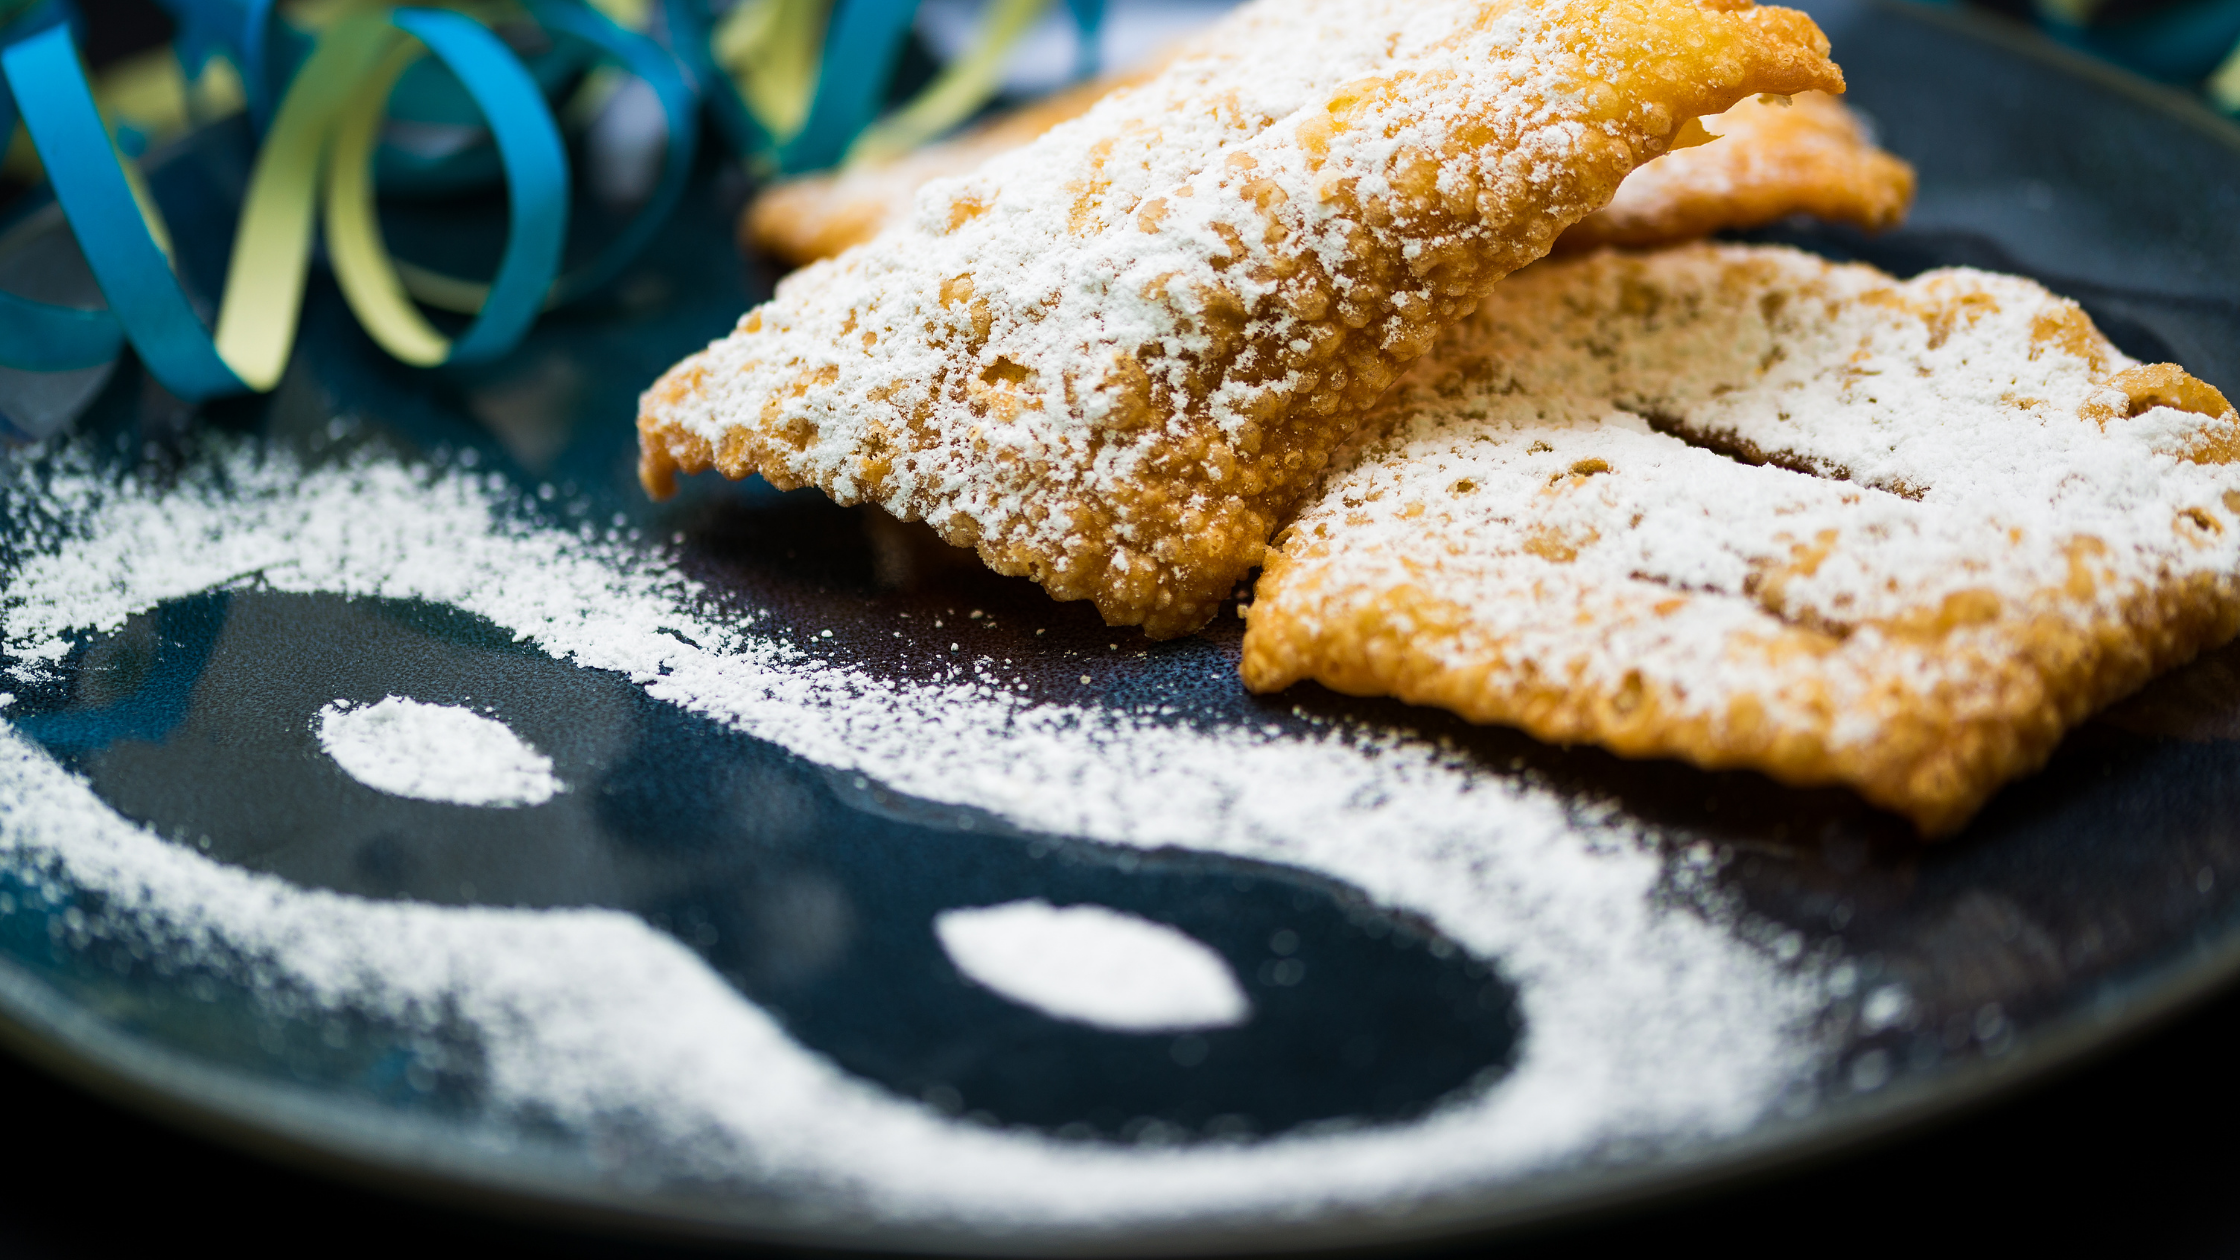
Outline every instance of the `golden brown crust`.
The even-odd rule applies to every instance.
[[[1510,645],[1477,632],[1471,611],[1413,584],[1374,591],[1320,589],[1310,556],[1297,559],[1275,551],[1255,590],[1241,670],[1250,690],[1270,693],[1308,679],[1348,695],[1381,696],[1446,709],[1474,722],[1512,726],[1548,743],[1596,745],[1628,758],[1675,758],[1708,769],[1750,769],[1797,788],[1841,785],[1913,822],[1925,838],[1957,831],[2001,784],[2041,767],[2068,729],[2167,670],[2240,634],[2240,583],[2225,575],[2200,575],[2132,594],[2115,616],[2082,625],[2048,614],[2009,627],[1990,651],[1945,643],[1933,618],[1922,642],[1899,645],[1881,665],[1892,679],[1875,741],[1838,742],[1816,725],[1770,722],[1761,701],[1746,695],[1716,714],[1685,703],[1669,682],[1633,675],[1614,687],[1554,678],[1515,681],[1497,668]],[[1770,680],[1836,649],[1836,640],[1804,627],[1782,626],[1750,645]],[[1925,651],[1971,679],[1922,693],[1907,691],[1899,680]],[[1601,614],[1651,620],[1653,599]]]
[[[1622,185],[1612,203],[1573,227],[1559,242],[1559,251],[1574,252],[1605,246],[1644,248],[1696,239],[1718,231],[1760,226],[1799,213],[1876,232],[1898,225],[1910,207],[1916,183],[1911,165],[1875,147],[1856,118],[1836,98],[1814,91],[1780,99],[1753,98],[1704,123],[1717,141],[1671,152],[1639,169]]]
[[[1352,695],[1392,695],[1560,742],[1761,772],[1794,786],[1846,785],[1935,837],[1958,829],[2003,782],[2040,766],[2069,726],[2240,629],[2240,479],[2224,471],[2240,453],[2240,419],[2214,390],[2172,365],[2130,365],[2075,307],[2022,280],[1959,270],[1902,283],[1780,249],[1699,246],[1647,255],[1601,254],[1540,265],[1508,282],[1415,368],[1335,465],[1327,489],[1278,540],[1250,604],[1241,673],[1256,692],[1310,679]]]
[[[1558,252],[1582,251],[1606,244],[1638,248],[1686,241],[1720,231],[1760,226],[1794,214],[1807,214],[1874,232],[1897,226],[1910,208],[1916,182],[1910,165],[1876,147],[1848,108],[1822,91],[1785,98],[1751,98],[1703,122],[1718,142],[1674,150],[1644,165],[1624,181],[1612,203],[1574,225],[1558,239]],[[872,237],[907,213],[915,190],[934,179],[968,172],[990,157],[1025,143],[1092,108],[1105,94],[1147,80],[1149,71],[1099,80],[1051,96],[945,141],[896,159],[786,180],[759,194],[741,218],[742,242],[797,266],[833,256]]]
[[[1233,45],[1185,58],[1155,82],[1109,99],[1084,119],[919,199],[912,224],[795,276],[731,336],[673,368],[641,400],[641,478],[660,495],[678,472],[759,473],[779,486],[817,485],[843,502],[874,501],[1066,599],[1092,599],[1106,619],[1163,638],[1196,629],[1263,555],[1268,537],[1393,376],[1505,274],[1537,257],[1691,119],[1761,91],[1841,90],[1821,32],[1800,12],[1685,0],[1580,0],[1372,5],[1252,4],[1230,19]],[[1302,61],[1274,44],[1334,29],[1350,60]],[[1271,115],[1249,103],[1271,77],[1309,95]],[[1394,23],[1386,40],[1360,14]]]

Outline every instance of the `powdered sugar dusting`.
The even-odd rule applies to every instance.
[[[936,918],[936,933],[946,951],[965,976],[1007,997],[1059,1017],[1107,1028],[1141,1032],[1234,1026],[1247,1020],[1251,1005],[1225,962],[1210,948],[1171,927],[1096,906],[1054,907],[1038,899],[995,906],[945,911]]]
[[[1599,207],[1634,166],[1661,151],[1685,116],[1724,109],[1748,91],[1840,86],[1816,27],[1791,10],[1705,7],[1678,0],[1482,4],[1476,0],[1266,0],[1235,11],[1148,84],[1120,90],[1026,146],[920,190],[910,220],[835,259],[796,271],[729,336],[673,369],[641,402],[645,476],[658,492],[680,466],[819,486],[844,504],[871,500],[1069,598],[1094,598],[1107,619],[1166,637],[1202,626],[1341,438],[1394,375],[1501,276],[1545,253],[1562,229]]]
[[[1610,584],[1650,583],[1660,599],[1685,591],[1733,597],[1694,603],[1850,633],[1966,590],[1985,589],[2018,608],[2058,599],[2112,616],[2138,584],[2240,565],[2240,530],[2187,528],[2189,508],[2224,515],[2232,470],[2182,458],[2220,419],[2160,406],[2103,422],[2084,414],[2131,361],[2094,333],[2073,351],[2035,330],[2082,314],[2027,279],[1963,270],[1932,273],[1902,286],[1878,272],[1775,248],[1707,246],[1546,266],[1502,290],[1388,409],[1399,425],[1334,475],[1326,497],[1300,519],[1300,536],[1339,539],[1344,563],[1406,571],[1410,556],[1429,551],[1496,558],[1523,549],[1532,530],[1578,543],[1550,573]],[[1455,580],[1441,590],[1502,624],[1529,613],[1503,595]],[[1711,704],[1729,620],[1718,620],[1689,664]],[[2079,535],[2099,539],[2106,576],[2072,587],[2071,549]],[[1817,476],[1735,462],[1702,447],[1745,446],[1752,458],[1809,467]],[[1590,662],[1597,674],[1631,669],[1638,656],[1622,652]],[[1812,565],[1796,564],[1794,547],[1828,542]],[[1668,316],[1639,319],[1643,304],[1670,303]],[[1584,493],[1551,493],[1570,474]]]
[[[2235,419],[2125,395],[2127,359],[2070,303],[2021,278],[1953,268],[1905,281],[1774,247],[1700,246],[1545,265],[1505,283],[1385,406],[1386,435],[1365,444],[1294,527],[1285,577],[1252,615],[1271,659],[1404,586],[1463,610],[1464,630],[1421,636],[1407,648],[1474,674],[1446,703],[1561,685],[1580,712],[1630,687],[1619,709],[1642,720],[1536,731],[1545,737],[1607,739],[1632,752],[1765,767],[1796,782],[1847,781],[1934,830],[1957,824],[2004,777],[2035,766],[2070,722],[2229,633],[2240,561],[2240,473],[2223,461]],[[1999,748],[1944,774],[1934,799],[1910,787],[1896,722],[1954,741],[1963,725],[2003,723]],[[1651,714],[1675,743],[1655,745]]]
[[[0,846],[170,925],[176,938],[253,956],[323,1000],[456,1010],[484,1039],[493,1104],[587,1135],[618,1124],[641,1137],[613,1175],[777,1185],[883,1219],[1015,1224],[1152,1220],[1385,1205],[1570,1164],[1617,1147],[1636,1151],[1743,1131],[1818,1068],[1815,983],[1752,945],[1722,916],[1670,901],[1670,885],[1697,868],[1663,855],[1619,821],[1583,822],[1552,796],[1481,772],[1418,740],[1334,730],[1307,737],[1170,726],[1114,711],[1030,703],[978,683],[902,683],[798,653],[746,621],[703,613],[697,591],[659,559],[505,516],[482,481],[373,462],[311,470],[241,454],[168,490],[57,473],[42,498],[59,523],[10,582],[3,631],[25,671],[61,657],[66,632],[108,629],[157,602],[255,574],[276,589],[439,600],[485,617],[578,664],[623,672],[651,694],[908,794],[983,808],[1023,826],[1133,846],[1171,845],[1311,867],[1429,921],[1516,983],[1528,1033],[1516,1068],[1501,1081],[1409,1125],[1186,1148],[1110,1147],[972,1126],[861,1082],[790,1040],[776,1023],[674,939],[621,912],[454,909],[338,897],[220,865],[119,818],[79,780],[15,734],[0,736]]]
[[[377,790],[412,798],[475,806],[510,807],[540,804],[563,790],[548,758],[526,743],[497,719],[454,705],[436,705],[392,695],[370,706],[354,707],[340,700],[320,712],[317,729],[320,746],[355,779]]]

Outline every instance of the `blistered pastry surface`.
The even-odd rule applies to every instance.
[[[1621,184],[1611,203],[1580,220],[1558,238],[1558,253],[1612,244],[1639,247],[1679,243],[1724,230],[1755,227],[1798,213],[1879,232],[1900,224],[1911,204],[1916,180],[1909,164],[1877,147],[1861,121],[1837,99],[1817,91],[1786,98],[1751,97],[1701,123],[1718,142],[1673,150],[1637,168]],[[1140,79],[1122,78],[1088,84],[1044,99],[974,130],[895,159],[786,180],[760,193],[741,221],[745,242],[797,266],[836,255],[908,216],[917,188],[937,178],[967,173],[996,154],[1015,148],[1089,109],[1106,94]]]
[[[1795,11],[1670,0],[1426,3],[1390,0],[1263,0],[1239,10],[1150,83],[1108,96],[1087,114],[963,176],[924,187],[905,226],[790,278],[731,335],[675,367],[641,401],[642,477],[658,494],[678,471],[758,472],[780,486],[817,485],[843,502],[874,501],[1066,599],[1093,599],[1107,620],[1166,636],[1194,629],[1263,555],[1267,538],[1395,375],[1503,275],[1545,253],[1559,232],[1604,202],[1628,172],[1660,151],[1686,120],[1756,93],[1841,88],[1818,28]]]
[[[1249,608],[1243,674],[1260,691],[1311,678],[1352,694],[1391,694],[1562,741],[1764,772],[1795,785],[1846,784],[1935,834],[1955,829],[2004,781],[2041,764],[2065,728],[2240,626],[2240,421],[2218,394],[2173,366],[2132,364],[2073,305],[2026,280],[1956,268],[1904,281],[1780,248],[1696,245],[1647,255],[1605,253],[1541,264],[1506,281],[1395,388],[1281,541]]]
[[[1787,98],[1751,98],[1702,123],[1715,141],[1670,152],[1629,175],[1609,205],[1574,226],[1558,243],[1563,252],[1613,245],[1637,248],[1680,243],[1724,230],[1757,227],[1798,213],[1875,232],[1898,226],[1911,206],[1916,181],[1911,165],[1877,147],[1860,119],[1834,97],[1812,91]]]

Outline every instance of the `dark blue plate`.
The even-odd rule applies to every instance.
[[[315,283],[289,379],[271,398],[183,409],[127,365],[34,398],[42,416],[93,390],[79,446],[159,479],[209,461],[214,433],[271,445],[313,465],[339,458],[330,420],[353,416],[349,447],[480,470],[520,489],[534,524],[621,520],[651,538],[680,538],[684,568],[721,600],[771,610],[777,625],[833,630],[822,649],[900,681],[937,645],[893,638],[892,626],[965,605],[994,614],[979,650],[1015,661],[1028,697],[1134,711],[1162,704],[1211,729],[1359,719],[1452,740],[1469,757],[1584,802],[1614,800],[1683,853],[1702,843],[1727,856],[1717,880],[1759,925],[1856,960],[1857,982],[1819,1015],[1833,1055],[1810,1089],[1740,1136],[1523,1178],[1382,1214],[995,1234],[839,1217],[780,1183],[677,1184],[616,1177],[614,1152],[487,1107],[484,1049],[469,1024],[356,1009],[290,1018],[239,959],[176,955],[128,912],[43,870],[0,869],[0,1025],[14,1047],[109,1094],[213,1136],[373,1182],[551,1220],[848,1246],[1111,1251],[1348,1245],[1501,1228],[1745,1174],[1930,1119],[2075,1060],[2228,981],[2240,958],[2240,648],[2210,655],[2072,734],[2045,772],[2010,787],[1961,838],[1930,849],[1849,795],[1544,746],[1421,711],[1301,689],[1272,702],[1245,696],[1233,675],[1239,623],[1115,657],[1097,619],[811,495],[703,483],[658,506],[636,488],[631,418],[638,389],[768,291],[772,275],[730,244],[744,184],[713,166],[653,253],[604,306],[549,318],[516,356],[485,369],[416,373],[387,362],[355,329],[330,285]],[[379,901],[621,909],[670,934],[827,1060],[878,1088],[1078,1142],[1245,1140],[1321,1122],[1401,1124],[1510,1069],[1526,1036],[1501,958],[1474,958],[1430,926],[1314,871],[1196,853],[1123,850],[893,793],[657,700],[622,676],[559,662],[483,619],[437,603],[285,593],[248,583],[176,597],[78,644],[50,681],[21,689],[6,716],[121,813],[239,867]],[[2178,361],[2229,391],[2240,379],[2240,132],[2196,107],[2004,27],[1915,7],[1812,4],[1886,146],[1917,163],[1923,191],[1910,226],[1881,239],[1799,224],[1755,235],[1908,273],[1956,262],[2027,274],[2080,301],[2130,355]],[[1103,1032],[1047,1018],[963,983],[933,937],[941,909],[1029,898],[1106,905],[1181,928],[1225,957],[1255,1004],[1253,1021],[1194,1039]],[[305,716],[330,701],[392,694],[482,706],[547,751],[575,792],[503,815],[376,793],[318,756]],[[214,288],[246,140],[219,128],[175,151],[155,174],[196,283]],[[58,249],[57,225],[33,215],[0,244],[0,261]],[[13,510],[0,554],[10,573],[34,547],[33,523]],[[1871,988],[1909,993],[1904,1011],[1861,1012]],[[1265,944],[1285,932],[1305,965],[1286,971]],[[1089,686],[1076,653],[1100,658]]]

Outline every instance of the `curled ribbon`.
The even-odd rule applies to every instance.
[[[20,116],[46,168],[50,185],[110,309],[89,312],[0,294],[0,364],[47,371],[104,363],[128,340],[152,374],[170,391],[190,401],[274,387],[295,334],[320,208],[328,257],[354,313],[378,343],[402,361],[419,365],[489,360],[513,348],[542,309],[592,292],[618,273],[659,228],[684,189],[698,135],[694,94],[665,50],[574,0],[530,0],[529,9],[546,27],[580,39],[650,85],[670,129],[663,167],[653,192],[630,223],[585,265],[560,275],[569,204],[568,156],[539,85],[510,49],[483,25],[457,13],[432,9],[374,9],[346,16],[321,33],[273,106],[244,201],[215,332],[204,327],[173,271],[161,212],[113,143],[95,103],[68,27],[57,20],[12,43],[0,57],[0,124]],[[494,278],[488,284],[451,278],[391,259],[375,213],[372,169],[386,102],[399,77],[415,62],[431,55],[456,77],[490,132],[508,188],[508,238]],[[256,33],[273,29],[269,0],[254,0],[242,10],[243,77],[252,107],[269,72]],[[413,305],[412,297],[475,316],[458,338],[446,337]]]
[[[186,73],[223,51],[240,74],[243,99],[261,140],[238,223],[215,329],[206,328],[175,273],[162,212],[103,123],[60,0],[41,0],[0,28],[0,136],[21,120],[109,309],[80,310],[0,292],[0,365],[43,372],[107,363],[128,342],[161,385],[188,401],[273,388],[286,366],[318,237],[353,314],[387,352],[412,365],[488,361],[515,347],[541,311],[590,295],[615,278],[660,229],[689,180],[703,99],[734,148],[761,170],[800,171],[910,146],[961,122],[996,90],[1004,55],[1054,0],[991,0],[973,47],[905,107],[880,121],[886,91],[917,13],[912,0],[777,0],[758,37],[791,42],[760,49],[763,79],[750,94],[714,61],[703,0],[658,0],[669,49],[578,0],[527,0],[485,7],[498,16],[527,14],[556,45],[527,64],[482,22],[450,9],[358,7],[309,37],[278,16],[276,0],[160,0],[180,21],[175,50]],[[445,119],[472,107],[507,190],[508,234],[495,276],[487,282],[453,277],[391,257],[375,206],[376,180],[399,177],[381,134],[408,72],[431,57],[464,94]],[[628,224],[584,263],[562,272],[569,206],[570,164],[547,96],[581,71],[584,56],[605,60],[649,87],[665,119],[667,142],[655,187]],[[1065,0],[1081,35],[1082,72],[1092,69],[1103,0]],[[457,186],[461,165],[401,169],[404,178],[428,187]],[[437,328],[421,305],[472,317],[455,338]],[[819,31],[823,41],[813,77],[799,71]],[[781,100],[784,120],[762,116]]]
[[[746,3],[735,7],[725,24],[763,17],[756,37],[738,51],[734,64],[744,73],[757,61],[755,43],[774,45],[777,67],[791,70],[805,32],[824,25],[822,51],[813,76],[794,74],[775,92],[746,91],[717,61],[714,50],[723,40],[708,25],[700,0],[661,0],[663,19],[675,48],[707,95],[718,126],[734,150],[759,169],[787,175],[831,166],[847,158],[885,155],[913,147],[964,121],[996,92],[1004,58],[1053,0],[989,0],[972,46],[914,98],[882,122],[886,91],[916,18],[919,0],[842,0],[834,13],[824,0],[762,0],[778,12],[768,16]],[[1065,0],[1081,48],[1076,75],[1093,74],[1105,0]],[[782,104],[771,96],[807,98]]]

